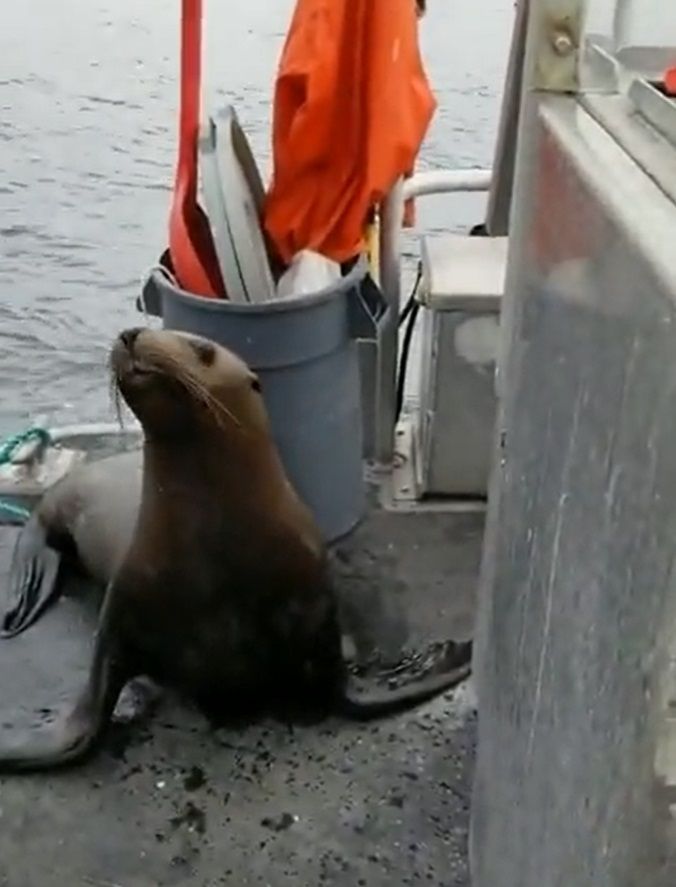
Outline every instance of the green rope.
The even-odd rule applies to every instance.
[[[51,442],[51,437],[48,431],[41,427],[35,426],[6,438],[0,444],[0,466],[10,462],[20,447],[32,440],[36,439],[48,446]],[[0,499],[0,524],[3,517],[13,521],[25,522],[30,516],[29,510],[9,500]]]
[[[6,500],[0,500],[0,522],[3,515],[7,515],[9,518],[19,520],[23,522],[27,521],[31,514],[29,510],[23,507]]]
[[[18,449],[32,439],[39,439],[47,446],[51,441],[51,437],[48,431],[41,427],[35,426],[5,439],[0,445],[0,465],[9,463]]]

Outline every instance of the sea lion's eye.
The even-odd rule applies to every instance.
[[[259,392],[261,392],[261,386],[259,381],[257,378],[253,378],[251,382],[251,387],[254,391]]]
[[[215,356],[215,348],[207,342],[196,341],[192,343],[195,351],[202,364],[209,366],[213,363]]]

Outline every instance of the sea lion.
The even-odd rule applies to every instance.
[[[139,419],[144,433],[142,464],[132,455],[80,468],[46,494],[19,538],[13,569],[14,600],[3,625],[7,635],[22,632],[59,593],[59,552],[75,557],[105,588],[88,681],[72,710],[55,727],[0,733],[0,771],[34,770],[73,762],[90,752],[102,736],[124,684],[141,674],[188,697],[208,714],[250,712],[263,700],[288,701],[302,707],[341,711],[352,718],[373,718],[430,698],[461,680],[469,672],[472,642],[439,644],[423,672],[412,684],[361,697],[353,689],[342,653],[337,601],[330,579],[326,549],[315,521],[288,480],[272,437],[258,377],[236,355],[208,340],[183,333],[135,328],[122,332],[110,350],[113,385]]]

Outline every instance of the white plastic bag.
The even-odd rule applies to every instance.
[[[277,285],[277,298],[282,299],[299,296],[319,291],[338,282],[341,278],[341,272],[340,265],[322,255],[310,250],[302,250],[294,256],[292,262],[280,278]]]

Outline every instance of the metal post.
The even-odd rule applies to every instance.
[[[380,285],[388,306],[387,316],[382,325],[378,344],[376,397],[375,458],[380,465],[386,466],[391,463],[394,449],[394,429],[396,418],[396,384],[398,341],[398,319],[400,307],[400,241],[404,198],[403,180],[400,179],[385,200],[381,208],[380,225]]]
[[[615,5],[612,29],[612,35],[613,51],[616,52],[626,45],[629,28],[629,23],[632,6],[631,0],[615,0]]]
[[[519,111],[516,123],[514,169],[512,175],[511,191],[527,192],[532,160],[534,127],[538,92],[575,93],[579,85],[578,68],[579,50],[587,0],[525,0],[523,31],[523,51]],[[512,334],[517,309],[514,289],[519,270],[515,261],[509,260],[506,275],[506,289],[501,308],[501,331],[496,372],[496,391],[499,399],[504,395],[504,380],[509,372],[508,364],[510,357]],[[519,221],[517,217],[515,223],[518,229]],[[520,176],[524,184],[519,184]]]
[[[520,116],[526,36],[529,4],[528,0],[517,0],[512,40],[506,75],[498,133],[493,164],[494,176],[488,199],[486,215],[486,230],[489,236],[505,236],[509,229],[509,217],[512,199],[517,137]]]

